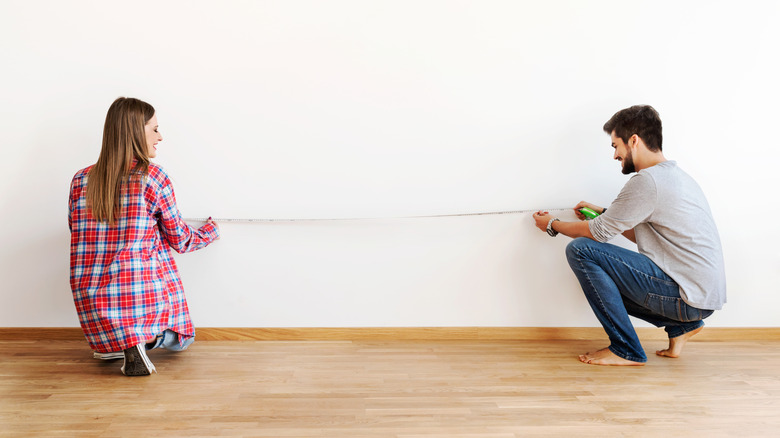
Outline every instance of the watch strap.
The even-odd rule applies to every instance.
[[[553,222],[557,221],[561,221],[557,218],[551,218],[547,225],[547,232],[549,236],[553,237],[558,236],[559,232],[554,230],[552,226]]]

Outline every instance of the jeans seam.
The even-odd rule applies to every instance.
[[[685,315],[683,315],[683,309],[681,305],[681,299],[679,299],[676,303],[677,306],[678,316],[679,319],[684,322],[688,322],[689,320],[688,321],[687,311]]]

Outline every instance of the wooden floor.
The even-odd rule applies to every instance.
[[[182,354],[154,350],[149,355],[160,373],[147,377],[126,377],[120,374],[121,361],[104,362],[94,359],[84,341],[0,340],[0,436],[85,437],[136,436],[140,437],[215,436],[276,437],[509,438],[533,436],[651,436],[742,437],[780,436],[780,341],[690,342],[679,360],[652,356],[645,367],[602,367],[580,364],[575,355],[603,347],[605,341],[199,341]],[[649,353],[664,346],[663,341],[644,342]]]

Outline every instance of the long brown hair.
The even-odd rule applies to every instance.
[[[89,173],[86,194],[87,205],[95,219],[102,222],[108,222],[110,226],[114,226],[121,210],[121,192],[122,184],[127,181],[132,173],[140,172],[144,174],[148,173],[149,159],[144,125],[154,116],[155,111],[152,105],[137,99],[121,97],[114,101],[108,110],[104,126],[101,154]],[[137,164],[131,168],[134,158]]]

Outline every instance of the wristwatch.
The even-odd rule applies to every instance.
[[[553,237],[558,236],[559,232],[554,230],[552,227],[553,222],[557,221],[561,221],[557,218],[551,218],[547,225],[547,230],[546,230],[549,236]]]

